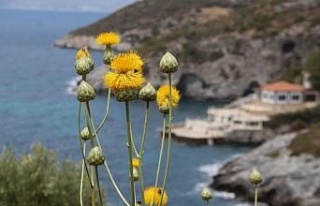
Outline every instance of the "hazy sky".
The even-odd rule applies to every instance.
[[[59,10],[82,11],[91,11],[106,12],[110,12],[120,8],[131,3],[136,0],[0,0],[0,8],[18,9],[22,9],[45,10]]]

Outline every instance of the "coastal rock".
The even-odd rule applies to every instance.
[[[56,47],[77,48],[87,44],[91,49],[104,49],[94,43],[94,37],[101,32],[101,28],[118,31],[124,43],[114,48],[120,51],[136,48],[146,60],[146,76],[156,87],[166,82],[165,78],[158,70],[159,59],[168,50],[176,56],[180,64],[178,72],[173,75],[173,81],[182,92],[184,96],[200,99],[235,99],[249,93],[254,89],[270,81],[281,78],[293,68],[303,69],[306,58],[320,43],[320,7],[319,0],[279,1],[268,1],[264,2],[248,0],[229,0],[225,1],[217,0],[190,1],[180,0],[173,1],[169,0],[150,0],[137,2],[89,26],[75,30],[55,43]],[[299,16],[295,15],[298,8]]]
[[[253,200],[253,188],[248,179],[249,173],[253,167],[257,167],[263,176],[263,182],[259,188],[259,200],[267,203],[271,206],[320,206],[320,160],[310,155],[304,154],[297,156],[292,156],[290,151],[287,147],[296,136],[296,132],[277,137],[265,143],[256,149],[249,153],[241,156],[224,165],[213,179],[212,187],[219,190],[234,192],[241,198],[248,200]]]

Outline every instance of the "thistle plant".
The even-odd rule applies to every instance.
[[[207,188],[209,187],[204,187],[201,192],[201,196],[202,200],[203,200],[205,201],[207,205],[209,205],[209,201],[213,198],[213,194],[211,190],[212,189]]]
[[[255,168],[250,172],[249,178],[250,182],[254,187],[254,206],[257,206],[258,204],[258,186],[262,181],[262,176],[260,172]]]
[[[105,50],[102,59],[109,71],[103,76],[104,84],[108,90],[107,94],[105,114],[101,121],[98,125],[92,115],[90,101],[94,100],[96,95],[92,86],[86,81],[86,77],[93,69],[94,63],[87,48],[84,47],[77,52],[75,66],[77,74],[83,76],[77,90],[77,98],[79,102],[78,111],[78,133],[81,156],[82,156],[82,173],[80,183],[80,205],[83,206],[83,187],[84,177],[89,180],[91,188],[91,206],[95,206],[97,197],[99,197],[100,206],[104,204],[100,184],[99,171],[98,167],[103,166],[113,187],[124,205],[129,206],[141,205],[144,206],[163,206],[167,204],[168,200],[166,189],[169,172],[171,156],[171,139],[172,111],[178,104],[180,100],[180,96],[179,92],[172,84],[171,76],[178,68],[178,62],[172,54],[166,53],[162,58],[160,62],[159,70],[168,76],[168,85],[161,86],[158,91],[147,81],[143,75],[143,71],[145,63],[142,57],[137,52],[132,51],[116,54],[112,51],[112,46],[120,42],[120,38],[118,34],[113,32],[103,32],[96,39],[97,43],[105,46]],[[101,128],[108,125],[107,123],[110,107],[111,92],[120,104],[124,104],[124,108],[125,122],[127,134],[126,144],[127,148],[127,156],[130,191],[130,197],[125,197],[114,178],[112,172],[109,167],[108,160],[104,153],[103,147],[100,143],[99,138]],[[160,111],[163,115],[162,126],[163,130],[155,180],[153,185],[146,187],[144,183],[143,162],[147,140],[147,131],[148,127],[150,102],[156,101]],[[142,135],[139,139],[134,138],[132,130],[130,111],[130,102],[138,98],[145,102],[145,110]],[[164,154],[164,149],[166,129],[167,128],[168,137],[166,154]],[[165,165],[164,174],[160,174],[160,170],[163,158],[165,158]],[[137,199],[138,193],[140,193],[141,199],[141,204]],[[136,145],[141,145],[138,149]],[[140,185],[139,189],[136,184]],[[89,141],[89,145],[85,144]],[[87,155],[87,147],[89,151]]]

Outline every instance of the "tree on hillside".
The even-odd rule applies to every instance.
[[[310,81],[314,89],[320,91],[320,49],[317,49],[308,56],[306,64],[307,70],[309,71],[310,75]]]

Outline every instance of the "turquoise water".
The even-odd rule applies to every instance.
[[[74,77],[74,50],[64,50],[53,47],[53,42],[71,30],[87,24],[103,17],[102,13],[77,13],[0,10],[0,69],[1,73],[0,90],[0,123],[1,127],[0,140],[1,147],[9,145],[21,153],[27,152],[34,142],[40,142],[52,149],[56,150],[61,158],[70,157],[76,161],[81,159],[78,147],[76,122],[77,104],[76,97],[69,94],[66,90],[68,84]],[[202,187],[211,182],[211,176],[223,162],[237,154],[247,151],[251,148],[228,146],[212,146],[194,147],[179,143],[173,143],[172,164],[168,186],[169,199],[169,205],[203,205],[199,193]],[[128,195],[129,186],[128,181],[125,140],[124,105],[112,100],[110,117],[108,122],[109,126],[103,129],[100,136],[108,160],[121,189]],[[156,162],[159,145],[159,135],[157,130],[160,126],[162,116],[157,113],[156,107],[152,104],[152,110],[144,165],[146,174],[145,181],[148,186],[154,182]],[[205,117],[206,107],[216,104],[212,102],[205,102],[188,100],[184,99],[175,113],[175,122],[183,121],[187,117]],[[144,105],[140,102],[133,102],[131,106],[134,123],[134,136],[140,136],[142,127]],[[98,96],[92,104],[94,118],[99,122],[102,117],[105,105],[105,97]],[[217,192],[217,196],[212,205],[227,206],[236,205],[235,201],[226,194]],[[113,191],[108,189],[108,201],[113,205],[119,205],[119,200]],[[96,62],[100,62],[100,52],[93,52],[93,56]]]

